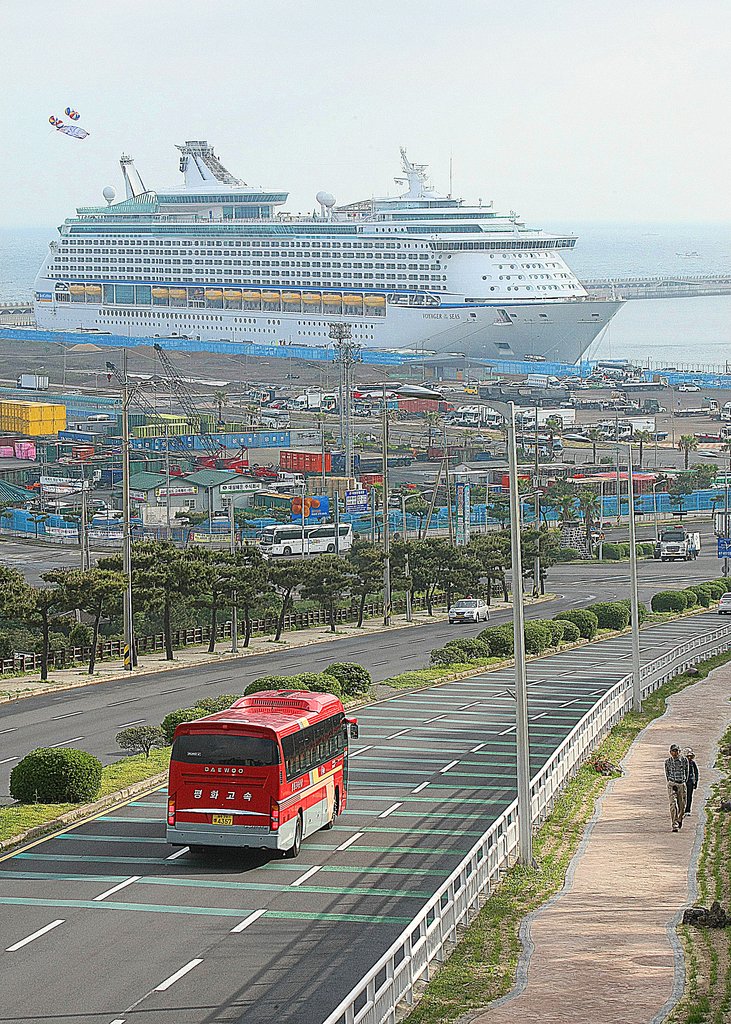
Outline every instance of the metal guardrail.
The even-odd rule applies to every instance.
[[[490,827],[398,938],[352,991],[322,1024],[396,1024],[403,1010],[414,1004],[417,986],[429,980],[436,966],[445,961],[458,939],[458,930],[473,918],[499,879],[501,873],[516,861],[518,844],[517,805],[515,800]],[[630,707],[632,702],[632,677],[629,673],[608,690],[563,741],[531,781],[533,823],[538,825],[544,819],[568,779],[573,776],[589,754]],[[644,697],[678,673],[701,660],[731,648],[731,626],[724,626],[672,648],[641,668]]]

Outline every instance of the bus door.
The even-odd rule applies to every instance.
[[[348,738],[358,739],[359,731],[357,719],[351,718],[346,718],[343,723],[344,740],[343,763],[343,782],[346,795],[348,791],[349,773],[349,747]]]

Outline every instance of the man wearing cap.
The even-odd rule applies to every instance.
[[[673,743],[670,747],[670,755],[665,762],[665,769],[667,782],[672,828],[672,832],[677,832],[681,829],[686,807],[687,795],[686,788],[688,779],[689,767],[687,758],[680,755],[680,747]]]
[[[699,772],[695,757],[694,751],[689,747],[685,753],[688,763],[688,779],[686,784],[687,800],[685,814],[690,814],[692,807],[693,792],[697,789],[699,781]]]

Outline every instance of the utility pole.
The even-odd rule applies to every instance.
[[[305,527],[305,512],[306,490],[306,484],[304,474],[301,486],[301,557],[303,561],[306,558],[305,545],[306,532]]]
[[[237,595],[234,589],[232,596],[231,621],[231,634],[232,644],[231,653],[238,654],[238,632],[237,609]],[[234,559],[236,552],[235,515],[234,496],[233,491],[230,496],[230,554]]]
[[[360,351],[360,346],[351,340],[351,326],[344,323],[335,323],[330,327],[329,336],[334,342],[338,354],[339,376],[339,402],[340,440],[345,456],[345,476],[349,479],[353,477],[352,395],[352,369]]]
[[[127,355],[128,350],[124,349],[122,393],[122,493],[123,515],[123,568],[126,584],[123,607],[124,657],[124,670],[131,672],[133,668],[134,658],[132,579],[131,528],[130,489],[130,447],[129,424],[129,404],[130,400]]]
[[[87,519],[86,486],[86,479],[85,468],[83,464],[80,466],[81,476],[81,504],[80,527],[81,569],[83,572],[89,567],[87,558],[88,542]]]
[[[628,443],[628,485],[629,519],[630,570],[631,590],[630,594],[631,602],[632,650],[632,702],[634,711],[641,711],[642,703],[641,669],[640,654],[638,585],[637,568],[633,473],[633,455],[632,444]]]
[[[405,556],[405,565],[404,569],[407,580],[410,578],[410,571],[408,549],[406,510],[406,496],[402,494],[402,510],[403,536]],[[407,585],[406,596],[406,622],[412,622],[412,611],[411,588]]]
[[[171,538],[171,500],[170,489],[171,485],[170,462],[169,435],[169,424],[165,423],[165,460],[166,482],[166,538],[169,542]]]
[[[388,470],[389,426],[385,381],[383,385],[382,401],[383,483],[383,534],[384,556],[383,585],[383,623],[388,627],[391,623],[391,588],[390,565],[389,493]]]

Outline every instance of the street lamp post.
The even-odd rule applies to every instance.
[[[391,623],[391,583],[390,560],[389,488],[388,469],[389,424],[385,382],[384,381],[382,399],[382,411],[383,415],[382,426],[383,454],[383,537],[384,559],[383,582],[383,623],[388,627]]]
[[[231,651],[234,655],[238,653],[238,632],[237,609],[237,595],[235,590],[232,595],[231,620],[231,631],[232,647]],[[231,492],[230,499],[230,553],[233,559],[236,552],[235,515],[234,496]]]
[[[641,664],[640,659],[639,614],[636,539],[635,522],[633,472],[633,455],[632,444],[628,443],[628,488],[629,520],[630,569],[631,587],[630,595],[631,601],[632,653],[632,702],[634,711],[640,711],[642,706]]]
[[[122,494],[123,516],[123,570],[126,585],[123,603],[124,667],[125,671],[132,672],[134,659],[132,579],[130,484],[130,453],[129,412],[130,394],[127,361],[127,349],[124,353],[122,392]]]
[[[654,538],[656,545],[659,540],[657,497],[656,489],[660,481],[657,480],[652,483],[653,503]]]

